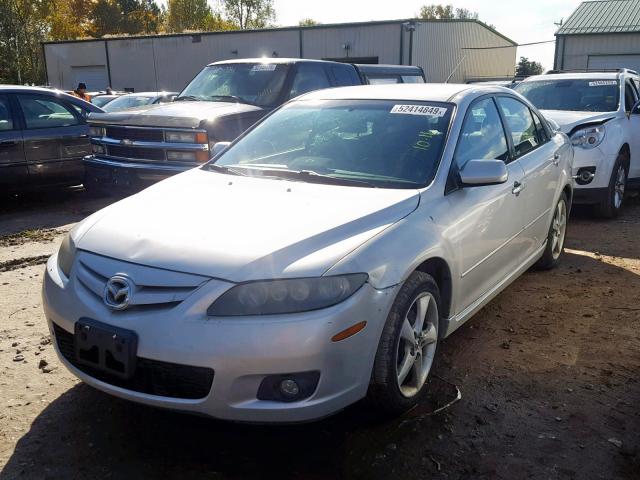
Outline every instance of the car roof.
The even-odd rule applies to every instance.
[[[325,60],[312,59],[290,58],[282,58],[278,57],[274,58],[270,57],[261,57],[255,58],[232,59],[213,62],[207,65],[208,66],[226,64],[258,63],[273,64],[288,64],[305,62],[306,63],[329,63],[345,65],[345,63]]]
[[[452,99],[461,94],[466,96],[471,95],[476,96],[491,93],[504,93],[513,94],[512,90],[497,86],[485,86],[462,84],[400,84],[355,86],[334,88],[316,91],[304,95],[304,100],[357,99],[369,99],[418,101],[457,102]]]
[[[149,91],[145,92],[132,92],[121,96],[132,96],[153,97],[169,95],[178,93],[177,92],[161,91],[160,91]]]
[[[51,88],[26,86],[14,85],[0,85],[0,93],[34,93],[61,97],[66,101],[76,105],[92,112],[103,112],[100,108],[75,96],[69,94],[62,90]]]
[[[546,81],[569,79],[596,79],[600,80],[605,79],[617,80],[622,72],[606,72],[571,72],[548,74],[531,76],[522,81],[524,82],[537,81],[548,80]]]

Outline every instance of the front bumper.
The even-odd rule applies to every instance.
[[[85,167],[85,183],[101,186],[111,186],[125,189],[140,190],[171,176],[199,166],[196,164],[174,165],[166,164],[156,164],[149,162],[120,161],[91,154],[83,159]]]
[[[575,179],[581,169],[590,167],[595,168],[595,174],[592,180],[586,185],[581,185],[574,180],[575,193],[574,198],[574,203],[599,203],[606,195],[613,168],[617,159],[617,154],[611,155],[604,152],[598,147],[591,149],[578,148],[574,148],[574,160],[572,170],[572,175]]]
[[[237,318],[210,318],[204,313],[209,304],[232,285],[211,278],[180,304],[170,309],[150,311],[112,312],[97,298],[86,292],[75,278],[73,268],[69,279],[59,272],[55,254],[48,262],[43,288],[43,304],[50,331],[54,337],[54,324],[68,332],[73,332],[75,321],[84,317],[135,331],[139,336],[138,356],[156,361],[214,369],[213,384],[207,396],[199,399],[173,398],[131,391],[97,379],[73,366],[61,353],[56,342],[56,350],[63,364],[80,379],[96,388],[116,396],[144,404],[202,414],[221,419],[252,422],[297,422],[313,420],[329,415],[364,397],[367,391],[378,343],[388,312],[395,297],[396,287],[378,291],[367,283],[349,299],[331,308],[298,314]],[[266,376],[306,371],[320,371],[320,379],[315,392],[307,399],[290,403],[260,400],[256,397],[260,383]],[[335,334],[364,319],[368,325],[357,334],[339,342],[330,341]]]

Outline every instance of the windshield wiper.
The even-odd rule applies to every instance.
[[[182,96],[179,96],[174,99],[174,102],[181,101],[201,101],[202,99],[193,95],[186,95]]]
[[[205,169],[228,174],[239,176],[249,176],[247,173],[225,166],[212,163],[208,163],[203,166]]]
[[[233,100],[235,104],[236,103],[241,103],[253,105],[254,104],[246,100],[241,97],[233,95],[210,95],[207,97],[213,101],[219,100],[220,101],[226,101]]]
[[[247,164],[240,167],[255,170],[259,172],[259,176],[265,177],[286,179],[287,180],[299,180],[311,183],[322,183],[335,185],[352,186],[356,186],[372,188],[378,188],[377,186],[366,181],[339,177],[319,173],[312,170],[292,170],[277,168],[265,168],[259,167],[255,168],[251,165]]]

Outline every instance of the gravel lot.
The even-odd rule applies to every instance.
[[[640,471],[640,198],[632,198],[622,217],[612,222],[594,221],[578,210],[571,219],[566,255],[560,268],[551,272],[530,272],[523,276],[443,344],[428,400],[403,418],[387,421],[375,417],[363,403],[321,422],[290,427],[272,427],[239,425],[152,409],[112,398],[80,383],[57,362],[41,310],[40,290],[45,258],[55,251],[64,234],[77,221],[108,203],[105,199],[89,199],[83,191],[72,191],[0,201],[0,478],[219,478],[240,479],[273,477],[301,479],[347,478],[522,479],[639,479]],[[463,398],[436,415],[430,413],[454,398],[456,385]]]

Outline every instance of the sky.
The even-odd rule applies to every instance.
[[[558,27],[553,23],[569,17],[582,0],[475,0],[446,0],[441,3],[478,12],[480,20],[495,26],[497,30],[519,44],[550,40],[554,40],[554,34]],[[273,0],[277,16],[277,24],[282,26],[297,25],[300,19],[311,18],[322,23],[337,23],[359,21],[411,18],[417,14],[422,5],[441,2],[418,0],[317,0],[313,1],[297,0]],[[518,47],[517,58],[524,56],[542,63],[546,70],[553,68],[554,43],[536,46]]]

